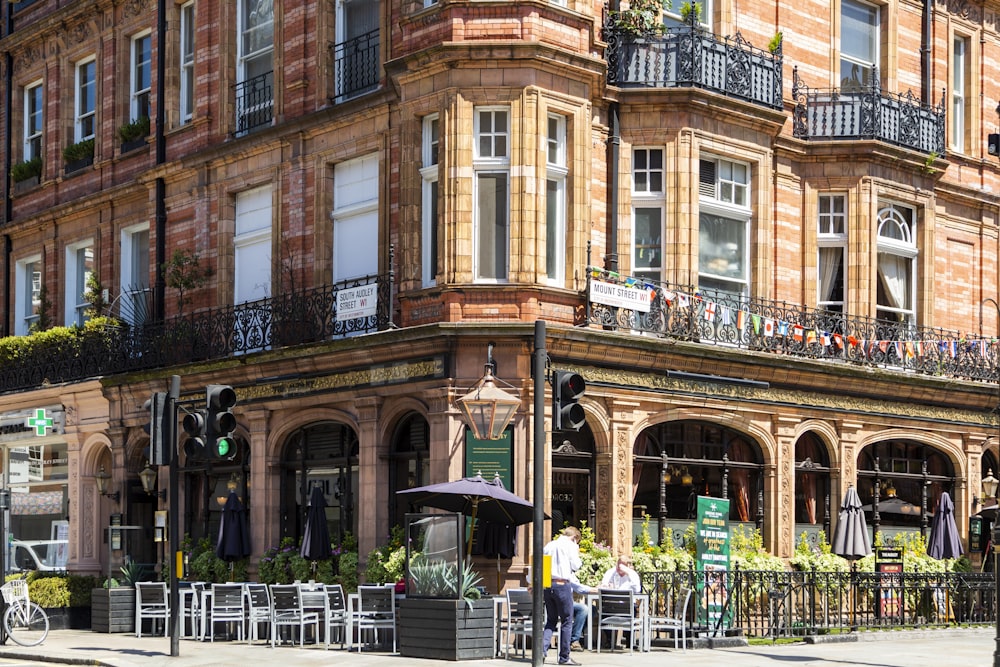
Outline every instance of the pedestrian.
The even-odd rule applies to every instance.
[[[575,578],[575,573],[582,565],[579,549],[581,534],[577,527],[567,526],[559,536],[544,546],[544,555],[549,556],[551,560],[551,585],[544,590],[544,599],[547,617],[542,640],[544,661],[551,643],[552,635],[559,626],[559,650],[558,665],[581,665],[570,656],[573,615],[573,588],[572,583]]]
[[[638,574],[632,567],[632,562],[630,557],[626,555],[620,555],[615,565],[605,572],[600,587],[604,589],[623,590],[630,590],[637,595],[641,590],[641,582]],[[623,631],[623,642],[626,646],[631,640],[631,631]],[[605,631],[605,637],[610,641],[610,632]]]
[[[578,650],[582,650],[582,633],[590,615],[590,605],[586,603],[586,598],[585,596],[583,601],[574,601],[573,608],[573,620],[571,638],[571,649]],[[574,573],[572,580],[572,585],[574,594],[586,596],[588,594],[597,593],[597,588],[587,586],[579,582]]]

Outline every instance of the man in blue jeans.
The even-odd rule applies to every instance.
[[[576,666],[580,664],[570,657],[571,635],[571,628],[573,620],[573,582],[577,570],[581,567],[582,563],[579,552],[580,531],[571,525],[563,530],[561,535],[547,544],[543,553],[551,559],[551,586],[544,590],[544,599],[547,617],[542,640],[544,654],[543,661],[547,655],[547,651],[557,626],[559,627],[559,653],[558,664]]]
[[[578,650],[582,650],[582,633],[590,615],[590,605],[586,604],[586,598],[582,601],[575,601],[573,605],[573,622],[571,636],[571,648]],[[580,595],[585,595],[589,593],[596,593],[598,589],[587,586],[578,582],[574,576],[572,584],[574,593]]]

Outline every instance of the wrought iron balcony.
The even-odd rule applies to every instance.
[[[379,81],[379,30],[375,30],[350,39],[332,46],[334,63],[334,89],[337,102],[378,89]]]
[[[944,97],[939,105],[931,106],[921,103],[909,91],[904,95],[881,92],[878,73],[874,69],[870,85],[858,85],[848,89],[827,89],[811,88],[805,85],[794,67],[792,93],[795,104],[793,115],[793,134],[798,138],[824,140],[877,140],[926,154],[945,155],[945,110]]]
[[[71,334],[57,343],[24,346],[21,353],[8,354],[6,349],[0,347],[0,392],[30,389],[49,383],[58,383],[242,355],[268,349],[376,332],[392,327],[392,270],[388,274],[371,276],[227,307],[211,309],[173,318],[161,323],[130,326],[126,324],[97,328],[71,329]]]
[[[638,332],[674,339],[807,358],[966,379],[997,381],[999,346],[996,339],[981,338],[957,332],[804,307],[800,305],[698,289],[693,286],[654,282],[609,272],[596,267],[588,267],[587,324],[609,329]]]
[[[625,88],[700,88],[775,109],[782,109],[782,57],[780,43],[774,53],[752,47],[738,32],[735,37],[718,37],[699,26],[693,13],[688,23],[668,29],[667,34],[635,37],[617,30],[610,23],[605,26],[609,84]]]
[[[257,128],[268,125],[272,122],[274,106],[273,75],[273,70],[268,72],[240,82],[234,85],[236,112],[236,122],[235,135],[241,136]]]

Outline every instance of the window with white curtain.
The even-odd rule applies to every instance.
[[[180,45],[179,49],[180,59],[180,123],[186,123],[193,117],[195,84],[194,75],[195,31],[195,14],[193,1],[180,6]]]
[[[750,273],[749,258],[749,240],[752,211],[750,207],[749,194],[751,170],[748,164],[720,158],[702,158],[699,164],[699,289],[712,290],[741,298],[749,294]]]
[[[840,73],[842,89],[847,92],[870,87],[873,82],[873,67],[879,63],[880,31],[880,11],[878,7],[858,0],[841,0]]]
[[[565,251],[567,236],[567,183],[568,171],[567,162],[566,117],[556,114],[549,114],[547,118],[546,185],[546,228],[544,236],[545,240],[546,279],[551,284],[562,286],[565,274]]]
[[[663,163],[663,148],[633,148],[632,157],[632,275],[656,282],[663,280],[664,235],[664,217],[665,201]]]
[[[427,288],[436,284],[438,269],[438,201],[440,122],[437,113],[423,118],[422,159],[421,177],[422,181],[422,206],[421,210],[422,222],[421,249],[422,285]]]
[[[130,112],[132,121],[150,117],[151,65],[151,33],[147,33],[133,37],[131,53],[131,97]]]
[[[95,266],[94,244],[92,238],[66,246],[66,265],[64,301],[65,305],[64,316],[66,326],[76,325],[81,326],[89,319],[87,312],[91,304],[86,300],[87,284]]]
[[[474,240],[473,269],[476,280],[486,282],[502,282],[508,280],[510,231],[509,224],[509,111],[506,107],[494,108],[481,107],[474,110],[474,155],[473,159],[474,179]]]
[[[378,155],[373,153],[338,164],[334,167],[333,202],[333,283],[378,274],[378,222],[379,190]]]
[[[953,41],[951,83],[951,93],[952,107],[950,116],[951,122],[950,148],[957,152],[964,152],[967,122],[967,101],[969,80],[968,76],[970,59],[969,58],[969,38],[956,35]]]
[[[918,251],[916,244],[916,214],[914,208],[892,203],[883,203],[878,213],[877,226],[877,318],[907,324],[915,324],[915,282]]]
[[[41,257],[37,255],[17,261],[16,266],[16,274],[15,311],[17,315],[15,319],[15,335],[26,335],[30,333],[33,325],[38,322],[41,312],[41,299],[42,271]]]
[[[272,187],[267,185],[236,194],[235,206],[234,262],[235,268],[234,277],[235,281],[234,300],[235,305],[266,298],[271,295],[272,258]]]
[[[24,93],[24,135],[23,156],[24,162],[42,156],[42,139],[44,116],[43,87],[42,81],[38,81],[26,87]]]
[[[818,273],[818,295],[817,304],[818,308],[842,313],[844,308],[844,292],[847,244],[846,205],[846,196],[837,194],[820,194],[818,200],[818,224],[817,235],[818,257],[817,267]]]

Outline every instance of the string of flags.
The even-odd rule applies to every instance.
[[[628,288],[648,292],[651,303],[661,296],[667,308],[689,309],[693,306],[701,308],[701,315],[709,324],[718,322],[725,326],[734,326],[740,332],[751,330],[755,335],[767,338],[789,338],[795,342],[830,348],[835,352],[841,352],[850,348],[871,358],[880,353],[884,355],[894,351],[896,358],[906,360],[931,356],[942,356],[954,358],[964,354],[973,354],[986,358],[997,356],[1000,351],[1000,343],[997,338],[963,337],[932,340],[907,340],[869,339],[822,330],[816,326],[808,326],[762,315],[704,298],[698,293],[691,294],[678,290],[665,289],[637,278],[625,276],[603,269],[591,267],[591,277],[599,280],[610,281]]]

